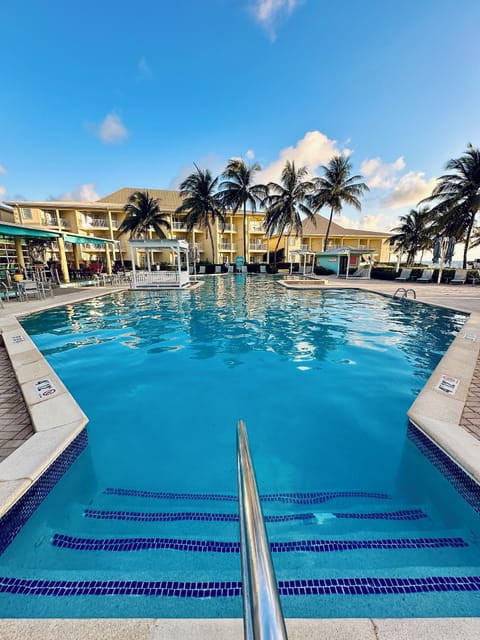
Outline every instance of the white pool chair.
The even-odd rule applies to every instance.
[[[463,284],[466,282],[467,276],[467,269],[456,269],[454,276],[450,282],[450,284]]]

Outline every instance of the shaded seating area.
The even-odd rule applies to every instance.
[[[427,269],[423,270],[422,275],[418,278],[417,278],[416,282],[431,282],[433,275],[433,269]]]
[[[412,270],[413,269],[408,269],[402,268],[401,272],[399,276],[395,278],[395,280],[400,281],[407,281],[411,278]]]
[[[132,265],[132,276],[131,285],[133,289],[150,289],[181,288],[189,286],[190,282],[188,250],[190,245],[184,240],[158,239],[129,240]],[[158,268],[152,270],[152,262],[150,252],[168,252],[173,253],[175,268],[166,270]],[[138,270],[135,264],[135,250],[143,251],[145,254],[147,270]]]

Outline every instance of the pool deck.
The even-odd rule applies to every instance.
[[[480,482],[480,287],[407,283],[415,292],[418,301],[469,313],[470,317],[409,411],[410,418],[431,436]],[[0,333],[9,344],[0,345],[0,462],[7,470],[17,468],[21,462],[19,455],[28,444],[35,445],[35,438],[47,434],[49,444],[52,438],[37,409],[61,398],[53,398],[41,404],[24,385],[31,384],[34,377],[49,375],[62,393],[62,411],[71,411],[68,438],[77,432],[84,418],[79,408],[53,372],[37,361],[39,356],[32,344],[17,344],[16,317],[60,305],[78,302],[121,290],[126,287],[90,287],[57,290],[53,298],[37,301],[7,303],[0,310]],[[0,637],[4,640],[91,640],[167,640],[211,640],[227,638],[234,640],[243,638],[243,621],[239,619],[192,620],[174,619],[71,619],[2,619],[0,623]],[[288,619],[286,623],[290,640],[428,640],[475,640],[480,637],[480,618],[398,619]],[[325,288],[356,288],[391,296],[398,288],[398,283],[378,280],[343,280],[329,277]],[[13,482],[7,474],[6,479],[0,475],[0,502],[10,502]],[[443,392],[438,383],[446,375],[458,382],[454,394]],[[49,430],[60,432],[65,426]],[[39,421],[34,431],[31,422]],[[23,480],[30,475],[25,471]]]

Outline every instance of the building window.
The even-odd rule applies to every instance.
[[[30,208],[23,208],[22,211],[23,218],[31,220],[33,218],[32,213]]]

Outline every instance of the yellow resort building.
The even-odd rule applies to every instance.
[[[72,273],[86,265],[94,265],[95,269],[109,272],[131,259],[127,234],[119,235],[119,228],[125,217],[124,207],[135,191],[148,191],[150,196],[157,199],[170,224],[169,238],[186,240],[192,249],[192,258],[199,262],[223,264],[234,264],[237,256],[243,256],[243,212],[227,213],[225,227],[217,224],[212,227],[215,255],[212,255],[211,241],[205,228],[196,228],[187,232],[183,216],[174,213],[182,203],[179,191],[170,190],[122,188],[94,202],[48,201],[8,201],[0,206],[0,266],[16,263],[22,265],[29,260],[28,241],[35,239],[35,230],[50,232],[52,236],[43,238],[47,247],[47,260],[58,262],[64,282],[69,282]],[[374,251],[374,260],[383,262],[389,259],[389,233],[346,229],[332,221],[329,240],[329,249],[348,245],[354,248],[362,248]],[[294,251],[302,250],[317,253],[322,251],[328,220],[316,214],[315,223],[304,221],[303,233],[300,237],[288,236],[282,237],[278,246],[284,261],[299,261]],[[251,264],[267,263],[278,240],[278,236],[267,239],[263,225],[264,213],[248,211],[245,242],[246,250],[245,262]],[[156,264],[168,263],[171,259],[168,253],[151,256]],[[139,267],[145,267],[145,252],[137,250],[134,260]],[[25,228],[25,236],[9,234],[9,225]]]

